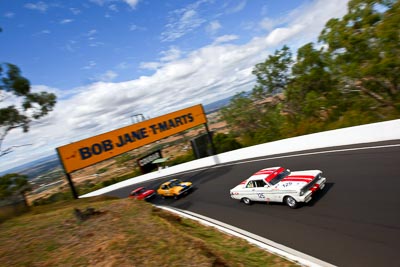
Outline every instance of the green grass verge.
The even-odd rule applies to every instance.
[[[5,266],[296,266],[295,264],[250,244],[244,240],[224,234],[214,229],[159,209],[146,202],[127,199],[107,199],[100,197],[54,203],[46,206],[33,207],[30,213],[8,220],[0,225],[0,241],[2,248],[0,252],[0,262]],[[74,214],[74,208],[84,210],[89,206],[100,212],[83,221],[79,221]]]

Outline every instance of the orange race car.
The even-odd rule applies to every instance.
[[[157,194],[164,198],[165,197],[173,197],[177,199],[184,194],[188,193],[192,188],[192,182],[183,182],[178,179],[172,179],[168,181],[160,185],[160,186],[157,190]]]

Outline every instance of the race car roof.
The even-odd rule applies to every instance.
[[[180,180],[176,178],[172,178],[174,179],[171,179],[161,184],[164,185],[168,185],[175,181],[180,181]]]
[[[246,180],[258,180],[263,179],[267,182],[269,182],[274,178],[280,173],[286,169],[282,167],[271,167],[269,168],[262,169],[255,173],[248,179]]]
[[[143,189],[144,189],[144,187],[141,187],[137,188],[131,191],[131,193],[134,193]]]

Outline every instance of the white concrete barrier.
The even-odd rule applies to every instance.
[[[291,152],[348,145],[374,142],[394,140],[400,140],[400,120],[395,120],[358,126],[345,128],[291,138],[244,148],[196,160],[178,165],[140,176],[132,178],[92,192],[81,196],[80,198],[101,195],[114,190],[138,183],[155,179],[179,173],[231,162]]]
[[[247,147],[242,149],[220,154],[218,156],[221,163],[224,163],[233,161],[285,153],[306,150],[339,146],[366,143],[393,140],[400,139],[400,120],[394,120],[390,121],[345,128],[290,138],[268,143]]]

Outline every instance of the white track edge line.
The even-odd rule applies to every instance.
[[[198,221],[204,225],[210,226],[215,228],[222,232],[241,238],[248,241],[248,242],[257,246],[274,254],[287,259],[291,261],[299,264],[303,266],[318,267],[334,267],[335,265],[328,263],[311,256],[290,248],[249,232],[205,216],[188,211],[170,207],[164,206],[156,206],[157,207],[175,213],[183,217]]]
[[[323,154],[342,152],[350,151],[363,150],[374,149],[385,148],[396,147],[400,147],[400,144],[396,144],[392,145],[374,146],[366,147],[352,148],[344,149],[330,150],[314,152],[295,154],[281,156],[271,157],[267,157],[251,160],[246,160],[233,163],[229,163],[212,166],[211,168],[216,168],[233,165],[237,165],[245,163],[255,162],[260,161],[264,161],[283,158],[297,157],[304,156]]]

